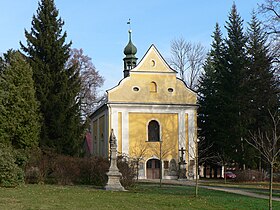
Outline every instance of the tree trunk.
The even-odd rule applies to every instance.
[[[199,196],[198,195],[198,179],[199,173],[198,175],[199,171],[198,168],[199,170],[198,166],[199,168],[198,163],[198,156],[196,153],[197,158],[196,156],[196,167],[195,165],[196,169],[195,172],[196,170],[196,182],[195,193],[195,197]]]
[[[273,190],[272,192],[273,188],[273,163],[271,163],[270,166],[270,176],[269,191],[269,209],[272,210],[272,196]]]

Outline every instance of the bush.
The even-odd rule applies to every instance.
[[[106,174],[109,168],[109,160],[101,157],[89,157],[87,158],[83,158],[81,159],[80,170],[81,173],[79,183],[80,181],[80,184],[94,185],[97,186],[105,186],[107,182],[108,178]]]
[[[24,178],[24,173],[22,169],[16,164],[16,160],[15,155],[11,147],[7,146],[3,144],[0,144],[0,186],[7,187],[14,187],[23,182]]]
[[[253,181],[264,181],[266,176],[264,175],[266,174],[260,171],[254,170],[242,170],[244,171],[239,171],[235,172],[236,174],[236,178],[235,180],[240,182]]]
[[[135,172],[136,171],[131,163],[130,165],[126,157],[120,156],[119,155],[117,165],[119,170],[122,175],[120,181],[123,187],[126,188],[134,185],[135,181],[134,179],[136,175]]]
[[[95,157],[83,158],[66,156],[57,154],[52,151],[42,151],[44,152],[38,151],[33,151],[30,159],[25,168],[26,179],[25,179],[26,183],[38,183],[59,184],[66,185],[79,184],[83,184],[99,186],[104,186],[107,182],[107,178],[106,173],[109,167],[109,163],[107,159]]]

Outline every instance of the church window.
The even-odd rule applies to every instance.
[[[173,88],[168,88],[168,92],[172,92],[171,93],[174,91]]]
[[[139,91],[139,88],[137,87],[133,87],[133,91]]]
[[[157,92],[157,84],[155,82],[151,82],[150,85],[150,92]]]
[[[155,67],[156,65],[156,64],[155,60],[151,60],[151,67]]]
[[[153,120],[149,122],[148,127],[148,141],[154,142],[159,141],[160,141],[160,127],[159,123],[155,120]]]

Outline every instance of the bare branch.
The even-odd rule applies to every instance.
[[[204,46],[203,46],[199,43],[193,43],[185,41],[183,38],[178,38],[180,39],[176,39],[171,42],[171,53],[170,64],[173,68],[179,72],[179,76],[182,80],[186,82],[187,86],[192,89],[195,89],[197,85],[197,81],[200,74],[202,70],[202,66],[206,57],[206,51]]]

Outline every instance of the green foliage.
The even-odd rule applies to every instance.
[[[15,163],[16,161],[16,159],[13,152],[12,147],[4,145],[5,144],[0,143],[0,186],[7,187],[14,187],[23,182],[24,173],[22,169]]]
[[[0,61],[2,67],[0,77],[0,133],[1,131],[0,139],[0,143],[11,144],[16,148],[21,148],[23,149],[33,147],[38,145],[40,125],[38,110],[39,105],[35,97],[34,83],[32,79],[32,70],[24,58],[19,52],[9,51]]]
[[[67,68],[66,65],[70,55],[70,50],[71,42],[66,45],[66,32],[62,33],[62,27],[65,23],[58,16],[58,11],[56,8],[53,0],[41,0],[36,15],[33,16],[31,32],[24,31],[27,41],[26,47],[21,43],[21,48],[27,55],[34,72],[33,78],[34,78],[36,90],[36,96],[40,103],[40,111],[43,118],[40,143],[40,148],[53,148],[59,153],[71,155],[77,154],[82,140],[82,134],[84,129],[81,123],[81,114],[79,109],[80,101],[75,101],[80,91],[80,81],[79,72],[75,65]]]
[[[214,33],[212,47],[204,67],[205,73],[201,78],[199,92],[199,101],[201,105],[199,112],[199,125],[202,129],[201,134],[207,143],[206,146],[212,145],[211,150],[216,153],[220,161],[224,164],[229,161],[237,163],[241,166],[256,168],[259,162],[259,154],[244,141],[249,135],[248,130],[257,130],[264,127],[268,128],[268,123],[269,118],[268,109],[275,110],[279,105],[279,100],[277,103],[277,94],[279,92],[271,63],[272,59],[269,55],[269,46],[264,32],[254,13],[246,35],[243,31],[243,21],[237,11],[234,3],[229,15],[229,19],[226,23],[227,36],[224,40],[217,24]]]

